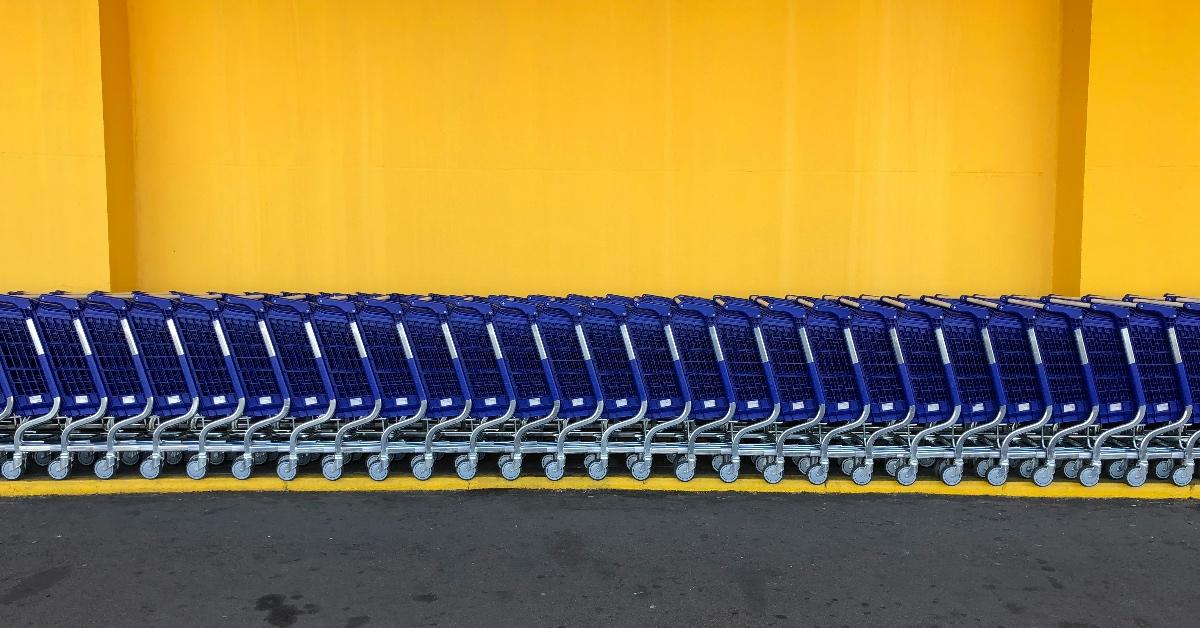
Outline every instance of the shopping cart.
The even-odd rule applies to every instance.
[[[670,323],[676,341],[693,402],[691,414],[689,418],[685,451],[675,462],[676,479],[687,482],[695,476],[697,452],[712,454],[718,468],[723,461],[716,457],[724,454],[728,448],[724,435],[717,432],[728,426],[737,410],[737,401],[716,328],[717,306],[709,301],[692,297],[676,297]],[[700,444],[702,438],[709,442]]]
[[[562,401],[559,413],[559,428],[554,438],[553,451],[542,456],[541,462],[546,478],[558,480],[564,476],[568,440],[576,433],[595,424],[600,419],[604,409],[600,385],[590,349],[581,324],[582,308],[566,301],[531,297],[531,302],[538,304],[537,321]]]
[[[657,439],[664,434],[673,434],[676,441],[683,435],[675,433],[691,415],[693,402],[681,358],[670,322],[672,304],[669,299],[647,295],[626,301],[627,309],[625,321],[631,343],[637,356],[647,399],[646,419],[653,424],[644,434],[641,452],[628,454],[625,464],[635,479],[646,480],[650,477],[654,453],[662,452],[674,457],[677,453],[677,443],[660,443]]]
[[[1190,393],[1194,401],[1200,393],[1200,302],[1168,294],[1166,301],[1153,301],[1162,305],[1168,304],[1176,309],[1174,324],[1178,345],[1188,380]],[[1178,465],[1170,461],[1162,461],[1155,466],[1155,475],[1163,479],[1169,477],[1176,486],[1186,486],[1191,483],[1194,475],[1194,453],[1197,441],[1200,437],[1200,429],[1196,429],[1197,413],[1193,411],[1191,432],[1183,431],[1179,436],[1179,445],[1182,451],[1182,457]]]
[[[57,418],[62,404],[61,394],[42,341],[42,333],[33,313],[33,302],[26,297],[13,295],[0,295],[0,354],[3,364],[6,406],[0,418],[15,417],[16,425],[12,433],[12,442],[3,446],[3,451],[13,454],[0,467],[3,477],[10,480],[19,478],[23,473],[26,463],[27,448],[37,445],[49,444],[49,434],[37,434],[37,429]],[[31,441],[25,441],[27,433]]]
[[[602,410],[600,417],[606,424],[601,431],[596,451],[585,454],[584,465],[593,480],[601,480],[607,475],[610,443],[614,436],[643,420],[648,410],[648,399],[638,358],[634,350],[626,322],[627,307],[619,298],[590,299],[590,305],[585,305],[578,321],[595,370]],[[628,448],[636,452],[640,440]],[[577,303],[582,303],[581,299],[574,297]]]

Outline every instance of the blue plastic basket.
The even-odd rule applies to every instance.
[[[236,409],[238,400],[245,396],[231,355],[227,353],[228,345],[214,324],[218,308],[216,300],[196,297],[181,297],[175,307],[174,318],[199,400],[198,412],[202,416],[218,418],[230,415]]]
[[[670,323],[680,356],[693,405],[691,417],[698,420],[705,420],[724,416],[727,412],[732,399],[723,375],[712,340],[708,322],[702,314],[696,311],[676,306],[671,309]]]
[[[1046,399],[1039,367],[1035,362],[1027,330],[1032,326],[1032,312],[1028,322],[1022,315],[1012,311],[992,311],[986,327],[989,335],[1003,383],[1008,405],[1005,421],[1009,423],[1025,423],[1039,420],[1046,406]]]
[[[901,375],[906,371],[910,382],[915,409],[914,424],[939,423],[950,418],[956,405],[961,407],[961,398],[954,377],[953,367],[947,368],[938,345],[935,329],[941,329],[945,339],[944,312],[924,304],[904,304],[904,309],[898,309],[895,322],[897,337],[905,362]]]
[[[1179,418],[1184,405],[1182,388],[1187,383],[1180,380],[1180,373],[1176,366],[1167,334],[1167,321],[1159,315],[1149,311],[1135,310],[1129,314],[1128,322],[1131,344],[1137,363],[1137,371],[1147,406],[1144,423],[1155,424],[1174,421]]]
[[[221,300],[221,306],[218,316],[228,341],[230,351],[247,400],[245,415],[260,418],[273,417],[281,411],[284,400],[290,397],[278,358],[262,317],[266,307],[262,300],[238,297],[226,297]]]
[[[428,417],[433,418],[454,417],[461,413],[470,392],[462,370],[458,365],[457,354],[452,354],[443,326],[445,310],[443,305],[404,297],[403,302],[407,305],[404,315],[404,322],[429,400]]]
[[[1194,309],[1190,306],[1179,311],[1175,320],[1176,335],[1185,372],[1192,399],[1200,399],[1200,308]],[[1200,423],[1200,413],[1193,412],[1192,423]]]
[[[137,295],[130,303],[127,316],[154,398],[154,414],[161,417],[180,416],[188,410],[196,393],[185,360],[181,341],[169,330],[173,323],[171,305],[164,300],[154,298],[154,302],[147,302],[145,296]]]
[[[45,415],[53,406],[54,398],[59,394],[42,347],[40,337],[35,338],[36,326],[33,320],[32,303],[23,297],[0,295],[0,356],[8,383],[12,386],[14,400],[13,415],[27,417]]]
[[[808,334],[804,328],[805,310],[782,299],[762,298],[758,300],[764,307],[760,321],[764,344],[772,365],[781,403],[781,422],[812,418],[825,399],[816,376],[815,363],[810,363],[804,349],[801,333]]]
[[[637,412],[642,401],[641,386],[633,357],[627,350],[620,328],[625,306],[613,303],[593,303],[582,310],[580,322],[592,359],[604,404],[602,418],[613,420],[629,418]]]
[[[963,405],[962,414],[964,423],[979,423],[992,420],[1004,402],[1002,383],[998,370],[989,361],[982,334],[987,314],[984,309],[960,303],[954,304],[943,302],[949,308],[942,319],[942,327],[950,359],[954,368],[955,382]]]
[[[309,305],[301,300],[276,297],[269,299],[264,318],[275,349],[279,357],[282,372],[291,396],[291,415],[295,417],[310,417],[324,413],[333,394],[325,367],[310,338],[306,327]]]
[[[553,375],[562,399],[560,416],[567,419],[590,416],[595,410],[598,397],[597,386],[587,364],[575,327],[575,318],[580,311],[575,306],[544,301],[538,306],[537,321],[550,361]]]
[[[1042,310],[1036,314],[1034,324],[1054,411],[1051,417],[1052,423],[1075,422],[1085,419],[1091,409],[1092,397],[1075,338],[1073,323],[1065,314]]]
[[[361,418],[370,414],[379,395],[374,373],[369,370],[370,366],[354,314],[357,308],[354,303],[339,296],[314,298],[310,318],[327,371],[336,404],[335,417],[341,419]]]
[[[881,313],[852,309],[849,323],[871,404],[870,423],[895,422],[904,417],[909,409],[911,394],[906,391],[907,383],[899,366],[891,340],[886,318]]]
[[[1135,395],[1131,370],[1120,335],[1120,325],[1111,315],[1089,309],[1083,313],[1082,331],[1089,360],[1096,384],[1097,393],[1100,404],[1098,421],[1102,424],[1122,423],[1131,419],[1136,411],[1138,403]]]
[[[640,299],[625,301],[630,308],[627,312],[625,320],[635,352],[637,356],[648,401],[647,419],[655,420],[672,419],[680,416],[686,402],[690,400],[684,379],[682,363],[673,358],[665,327],[669,320],[670,307],[648,302],[642,304]]]
[[[543,360],[533,333],[536,309],[532,305],[498,300],[490,300],[493,310],[492,323],[507,363],[511,382],[518,401],[515,415],[519,418],[532,418],[546,416],[557,396],[555,392],[548,360]]]
[[[414,416],[419,409],[421,401],[427,400],[415,359],[411,352],[411,344],[407,351],[405,347],[407,331],[403,324],[402,306],[398,303],[373,298],[361,299],[357,318],[379,389],[382,401],[381,416],[392,418]]]
[[[490,306],[484,303],[450,298],[439,299],[447,308],[447,321],[459,355],[463,371],[467,380],[472,399],[472,417],[490,418],[502,415],[506,411],[510,399],[506,367],[495,351],[487,329]]]
[[[79,320],[81,305],[76,298],[48,294],[35,303],[35,314],[46,354],[62,397],[62,403],[59,413],[64,416],[73,417],[90,416],[99,411],[101,400],[106,396],[90,344]]]
[[[863,393],[855,373],[855,367],[846,342],[844,320],[848,320],[849,312],[844,308],[830,304],[807,300],[800,300],[806,311],[805,324],[822,390],[826,399],[826,422],[835,423],[854,420],[861,412],[863,405]],[[835,311],[840,309],[846,318],[842,318]]]
[[[91,343],[98,366],[104,389],[109,396],[108,413],[115,418],[122,418],[136,415],[142,412],[151,396],[150,387],[140,359],[133,352],[133,344],[125,332],[124,315],[125,301],[98,295],[90,295],[83,311],[82,321]]]

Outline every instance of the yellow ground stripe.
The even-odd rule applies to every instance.
[[[788,478],[776,485],[768,484],[760,478],[748,476],[728,485],[714,477],[699,477],[685,484],[670,476],[653,477],[643,482],[624,476],[614,476],[598,482],[586,477],[569,477],[554,483],[541,476],[527,475],[513,482],[489,475],[466,482],[453,476],[437,476],[422,483],[405,473],[396,473],[383,482],[376,482],[364,476],[348,476],[333,483],[319,476],[304,476],[287,483],[266,472],[244,481],[239,481],[228,476],[214,475],[199,481],[177,476],[146,480],[131,474],[105,481],[85,476],[59,481],[33,477],[16,481],[0,482],[0,497],[71,496],[90,495],[217,492],[371,492],[446,491],[503,489],[516,490],[586,490],[843,494],[908,494],[1036,498],[1167,499],[1200,499],[1196,485],[1181,488],[1162,482],[1153,482],[1136,489],[1119,482],[1105,482],[1088,489],[1073,481],[1059,478],[1050,487],[1040,488],[1023,479],[1014,478],[1002,487],[994,487],[974,478],[965,480],[958,486],[950,487],[934,479],[923,479],[905,488],[886,476],[865,486],[858,486],[846,478],[831,478],[824,486],[814,486],[801,477]]]

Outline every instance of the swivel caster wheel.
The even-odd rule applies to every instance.
[[[598,459],[598,455],[593,453],[585,455],[583,462],[584,467],[590,467],[593,462]]]
[[[1179,465],[1171,472],[1171,480],[1176,486],[1183,487],[1188,486],[1192,481],[1195,467],[1187,465]]]
[[[729,456],[721,455],[716,455],[711,458],[711,464],[714,471],[719,472],[720,468],[729,461]]]
[[[156,479],[159,475],[162,469],[162,459],[152,455],[143,460],[140,465],[139,470],[142,476],[147,479]]]
[[[24,469],[24,461],[18,463],[16,459],[10,459],[4,461],[2,465],[0,465],[0,472],[6,480],[16,480],[22,476]]]
[[[856,458],[844,458],[839,461],[840,469],[843,475],[850,476],[853,472],[855,468],[863,464],[864,459]]]
[[[977,475],[981,478],[986,478],[989,470],[991,469],[994,463],[991,459],[981,459],[975,462],[974,469]]]
[[[205,460],[195,454],[189,458],[186,467],[186,473],[191,479],[198,480],[202,479],[205,477],[207,469],[207,464],[205,464]]]
[[[132,466],[137,465],[140,459],[140,453],[136,451],[126,451],[120,453],[119,456],[121,464],[128,466]]]
[[[1148,475],[1148,465],[1136,464],[1127,470],[1124,478],[1127,484],[1132,487],[1140,487],[1146,482]]]
[[[1174,466],[1174,461],[1169,459],[1164,459],[1156,462],[1154,466],[1154,474],[1157,479],[1161,480],[1165,480],[1171,477]]]
[[[1055,470],[1054,466],[1050,465],[1041,465],[1033,472],[1032,479],[1035,485],[1039,487],[1047,487],[1053,482]]]
[[[164,453],[164,461],[166,465],[176,465],[183,461],[183,451],[168,451]]]
[[[238,456],[233,462],[231,470],[233,477],[240,480],[246,480],[252,475],[253,461],[243,456]]]
[[[1096,485],[1099,481],[1101,473],[1101,469],[1098,465],[1090,464],[1080,470],[1078,477],[1081,484],[1086,487],[1091,487]]]
[[[477,464],[473,463],[467,455],[459,455],[455,461],[455,469],[459,478],[465,481],[469,481],[475,477],[477,472]]]
[[[827,481],[829,468],[827,464],[813,464],[808,470],[806,475],[808,480],[815,485],[822,485]]]
[[[956,486],[962,481],[963,475],[963,466],[954,464],[951,463],[945,466],[939,474],[943,483],[949,486]]]
[[[899,471],[903,462],[902,459],[897,458],[893,458],[886,461],[884,465],[885,472],[890,476],[895,477]]]
[[[46,467],[54,457],[55,453],[50,451],[37,451],[33,453],[32,457],[35,464],[42,467]]]
[[[952,462],[948,460],[943,459],[937,461],[934,466],[934,472],[939,478],[944,471]]]
[[[208,460],[209,464],[214,465],[219,465],[224,463],[226,458],[225,452],[208,452]]]
[[[693,479],[695,474],[696,466],[695,462],[689,461],[685,458],[681,457],[675,467],[675,474],[678,480],[683,482],[687,482]]]
[[[872,480],[873,472],[872,465],[863,464],[852,470],[851,478],[856,485],[864,486]]]
[[[1000,465],[996,465],[988,469],[986,476],[988,483],[993,486],[1000,486],[1006,483],[1007,479],[1007,467]]]
[[[415,457],[411,464],[412,468],[412,473],[415,478],[422,481],[428,480],[432,475],[432,464],[426,461],[423,456]]]
[[[545,476],[552,481],[556,481],[561,480],[564,476],[565,469],[563,464],[556,459],[552,459],[550,462],[544,465]]]
[[[60,457],[51,461],[48,467],[48,472],[51,478],[57,480],[65,479],[69,475],[71,466],[69,459],[65,460]]]
[[[910,486],[916,482],[918,475],[919,465],[904,464],[898,471],[896,475],[896,480],[903,486]]]
[[[807,475],[808,471],[817,463],[817,458],[809,456],[796,459],[795,465],[800,473]]]
[[[96,457],[95,452],[89,451],[81,451],[76,454],[76,460],[80,465],[87,466],[91,466],[94,462]]]
[[[322,475],[329,481],[337,481],[342,475],[344,466],[338,462],[335,456],[330,455],[323,458],[321,464]]]
[[[510,457],[505,456],[501,459],[499,467],[500,471],[503,478],[510,481],[514,481],[520,476],[521,470],[520,465]]]
[[[651,476],[651,465],[649,461],[639,460],[634,463],[630,469],[631,474],[633,478],[639,481],[645,481]]]
[[[382,481],[388,477],[389,473],[389,461],[386,461],[378,455],[370,455],[367,460],[367,468],[369,477],[376,481]]]
[[[598,457],[587,466],[588,476],[595,481],[603,480],[607,474],[607,466],[606,461]]]
[[[732,483],[737,480],[739,473],[738,465],[732,462],[730,462],[721,466],[718,472],[718,474],[721,480],[726,483]]]
[[[918,464],[922,468],[929,468],[935,465],[937,461],[931,457],[926,459],[920,459]]]
[[[117,461],[116,459],[106,456],[95,461],[93,468],[94,473],[97,478],[105,480],[109,479],[113,477]]]
[[[1115,460],[1108,466],[1107,472],[1110,478],[1115,480],[1119,480],[1123,479],[1129,468],[1128,460],[1123,459]]]
[[[1037,461],[1034,459],[1025,459],[1018,466],[1018,474],[1023,478],[1028,479],[1032,478],[1033,475],[1037,466]]]
[[[681,456],[678,454],[670,453],[665,456],[666,460],[672,465],[676,463]]]
[[[625,459],[625,465],[628,470],[632,470],[633,467],[640,458],[640,454],[628,454]]]
[[[555,460],[556,456],[553,454],[545,454],[540,458],[540,463],[544,470],[551,462]]]
[[[1079,459],[1072,459],[1064,463],[1062,467],[1063,475],[1069,479],[1078,479],[1083,465],[1083,462]]]
[[[279,458],[277,464],[277,475],[281,480],[288,481],[295,479],[298,470],[299,460],[286,455]]]
[[[777,484],[782,480],[784,472],[784,465],[781,463],[773,463],[766,466],[763,470],[763,479],[769,484]]]

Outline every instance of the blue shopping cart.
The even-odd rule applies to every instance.
[[[1200,393],[1200,302],[1189,301],[1168,294],[1168,300],[1149,300],[1152,303],[1176,309],[1173,322],[1177,345],[1187,378],[1189,391],[1193,402]],[[1191,420],[1192,432],[1183,431],[1179,436],[1179,445],[1182,450],[1182,461],[1176,465],[1170,460],[1161,461],[1155,465],[1155,475],[1161,479],[1168,477],[1178,486],[1188,486],[1194,477],[1194,453],[1197,440],[1200,440],[1200,429],[1196,429],[1197,416],[1193,410]]]
[[[541,464],[547,478],[557,481],[564,476],[567,441],[571,435],[598,422],[604,409],[600,385],[590,349],[581,324],[582,308],[566,301],[533,297],[530,301],[537,304],[537,323],[542,335],[554,378],[561,396],[561,406],[559,412],[560,425],[554,442],[554,452],[542,455]]]
[[[42,333],[33,311],[33,302],[26,297],[14,295],[0,295],[0,355],[3,359],[4,381],[9,389],[5,391],[7,399],[3,418],[15,417],[16,427],[12,434],[11,457],[0,464],[0,471],[6,479],[17,479],[22,475],[26,464],[26,452],[21,448],[33,444],[25,442],[26,434],[57,418],[62,404],[62,398],[41,338]]]
[[[670,322],[672,304],[669,299],[645,296],[624,301],[627,306],[625,322],[640,368],[647,401],[646,419],[653,423],[644,436],[641,452],[628,454],[625,464],[635,479],[647,480],[651,473],[653,455],[656,450],[656,440],[663,434],[679,428],[691,415],[693,400],[688,386],[683,364]]]
[[[607,476],[610,442],[614,436],[645,419],[649,405],[639,361],[632,344],[626,321],[628,307],[620,298],[590,299],[590,305],[583,306],[579,321],[586,347],[591,355],[602,408],[600,418],[608,423],[601,431],[597,451],[585,455],[584,464],[591,479],[600,480]],[[573,296],[576,302],[582,302],[584,298]]]
[[[686,482],[694,478],[696,467],[696,456],[699,440],[724,428],[731,422],[737,410],[737,399],[716,328],[717,306],[710,301],[694,297],[680,296],[676,299],[670,323],[676,340],[693,402],[685,454],[674,462],[676,478]],[[725,448],[718,434],[714,455],[720,455]]]

